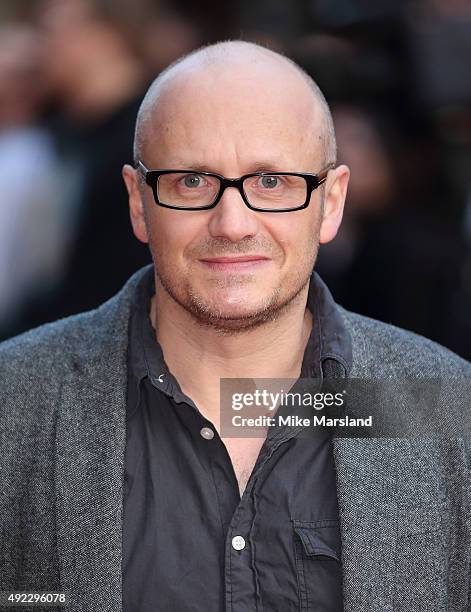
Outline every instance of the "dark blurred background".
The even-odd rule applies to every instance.
[[[321,248],[317,268],[339,303],[347,308],[428,336],[471,360],[471,55],[471,4],[470,0],[296,0],[237,0],[2,0],[0,7],[0,340],[40,324],[95,307],[118,291],[134,270],[151,261],[149,250],[133,236],[120,167],[131,160],[134,123],[139,103],[150,81],[171,61],[200,45],[233,37],[262,43],[293,58],[312,75],[326,95],[334,115],[341,162],[349,164],[352,174],[344,222],[336,241]]]

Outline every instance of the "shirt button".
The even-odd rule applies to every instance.
[[[207,427],[203,427],[202,429],[201,427],[200,433],[202,437],[208,440],[212,439],[214,436],[214,432],[211,428]]]
[[[241,536],[239,535],[232,538],[232,547],[236,550],[240,550],[244,549],[245,545],[245,539]]]

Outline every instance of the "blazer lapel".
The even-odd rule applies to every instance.
[[[69,611],[96,610],[103,612],[122,612],[122,580],[121,569],[122,547],[122,498],[125,450],[126,380],[127,331],[130,301],[133,286],[142,273],[142,268],[116,296],[96,310],[86,314],[77,346],[79,350],[65,370],[70,372],[63,381],[56,431],[56,466],[55,470],[56,490],[57,542],[62,587],[69,596]]]
[[[70,610],[97,610],[111,612],[121,612],[122,478],[124,466],[125,422],[125,402],[122,391],[122,380],[116,386],[111,379],[109,385],[98,388],[92,385],[92,379],[85,377],[65,381],[61,412],[57,425],[56,489],[57,511],[57,533],[62,587],[70,596]]]

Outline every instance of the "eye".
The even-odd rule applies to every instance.
[[[188,188],[194,188],[201,187],[203,183],[203,180],[201,175],[193,174],[188,174],[182,179],[184,186]]]
[[[261,183],[262,187],[270,189],[272,189],[278,186],[279,186],[280,182],[279,178],[276,176],[264,176],[262,177],[261,178]]]

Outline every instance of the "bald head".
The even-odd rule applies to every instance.
[[[304,115],[307,121],[305,128],[308,136],[316,139],[316,145],[320,152],[320,161],[323,166],[336,162],[336,143],[333,122],[329,107],[322,92],[312,78],[299,66],[289,58],[253,43],[241,41],[226,41],[198,49],[179,59],[165,69],[154,81],[149,88],[142,102],[137,116],[134,145],[134,160],[146,158],[146,148],[159,121],[159,112],[166,104],[168,117],[169,97],[180,98],[187,93],[187,104],[192,104],[192,97],[186,85],[198,86],[204,78],[210,85],[211,96],[217,96],[219,88],[224,86],[223,75],[227,81],[253,84],[253,96],[259,96],[264,87],[269,95],[279,96],[284,88],[287,95],[293,94],[290,114]],[[278,84],[279,91],[268,91],[269,80]],[[247,95],[247,90],[242,90],[240,95]],[[301,110],[301,103],[307,108]]]

